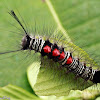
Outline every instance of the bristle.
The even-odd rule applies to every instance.
[[[19,24],[21,26],[27,36],[27,33],[24,27],[18,18],[13,10],[9,11],[11,12],[8,12]]]
[[[0,52],[0,54],[4,54],[16,52],[21,51],[21,49],[17,50],[4,52]]]

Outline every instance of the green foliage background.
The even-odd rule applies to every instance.
[[[0,52],[8,50],[10,50],[13,48],[12,45],[14,42],[16,38],[16,34],[17,29],[12,26],[14,25],[18,27],[20,26],[9,16],[7,12],[12,9],[17,12],[19,12],[29,26],[34,27],[35,20],[40,27],[38,28],[39,30],[43,27],[41,27],[45,22],[48,27],[51,26],[55,25],[56,26],[63,32],[63,29],[67,31],[66,34],[70,36],[71,40],[74,40],[74,43],[81,47],[90,52],[90,53],[94,59],[99,59],[99,55],[100,41],[99,39],[100,35],[100,9],[100,1],[98,0],[50,0],[50,2],[52,5],[54,9],[56,14],[58,17],[61,23],[57,23],[57,21],[52,14],[52,10],[49,9],[48,0],[47,1],[43,0],[15,0],[17,1],[11,0],[0,0]],[[33,62],[37,61],[36,57],[28,57],[27,60],[24,55],[24,58],[20,52],[18,55],[15,55],[16,53],[13,54],[16,56],[12,56],[12,54],[2,55],[0,55],[0,86],[4,86],[10,83],[11,84],[16,85],[23,88],[28,91],[32,93],[33,93],[33,91],[30,86],[27,78],[26,71],[29,65]],[[59,25],[63,27],[62,28],[58,27],[58,24],[61,24]],[[14,24],[12,25],[10,25],[9,22],[12,23]],[[8,57],[10,58],[5,59],[3,58]],[[26,60],[26,62],[24,62],[24,60],[25,58]],[[93,56],[93,55],[97,55],[98,56]],[[85,47],[82,45],[86,45]],[[32,58],[31,59],[31,60],[28,59]],[[13,31],[15,32],[10,32]]]

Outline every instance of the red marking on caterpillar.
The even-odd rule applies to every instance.
[[[71,56],[70,56],[67,60],[66,64],[71,64],[73,60]]]
[[[60,60],[64,59],[65,55],[63,51],[60,55],[59,60]]]
[[[51,49],[47,44],[43,49],[45,53],[50,53],[51,51]]]
[[[54,49],[52,53],[53,54],[51,55],[56,57],[60,55],[60,53],[58,49]]]

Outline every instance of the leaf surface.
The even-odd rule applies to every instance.
[[[27,100],[31,99],[40,100],[40,98],[33,94],[28,92],[28,91],[25,90],[17,86],[11,85],[7,85],[7,86],[0,88],[0,98],[3,99],[9,100],[7,99],[12,100],[20,99]]]
[[[69,35],[71,37],[78,37],[76,41],[78,41],[75,43],[84,43],[83,39],[82,41],[81,39],[85,36],[88,38],[91,37],[91,32],[93,33],[93,32],[98,30],[99,31],[99,29],[92,28],[95,30],[92,30],[91,25],[95,26],[97,24],[97,21],[94,21],[95,17],[92,18],[91,17],[92,15],[93,13],[93,16],[97,16],[95,15],[96,13],[98,17],[99,15],[99,9],[98,0],[94,1],[90,1],[74,0],[76,1],[70,0],[66,1],[56,0],[55,1],[51,0],[46,0],[47,5],[53,15],[54,19],[58,26],[58,28],[66,38],[66,41],[70,41]],[[41,95],[54,95],[59,96],[66,95],[70,92],[68,91],[75,89],[82,90],[89,86],[89,84],[85,83],[83,83],[83,81],[84,80],[78,79],[77,81],[73,78],[76,77],[72,74],[65,75],[59,75],[61,72],[61,70],[52,69],[51,66],[50,68],[44,67],[46,66],[50,66],[51,63],[52,63],[52,67],[58,66],[57,65],[57,64],[47,60],[45,58],[44,63],[41,68],[38,75],[37,82],[34,87],[33,83],[30,81],[30,83],[33,89],[35,90],[36,94]],[[76,49],[80,54],[85,56],[85,57],[89,62],[89,63],[91,62],[97,67],[95,64],[95,63],[87,54],[87,53],[80,48],[76,46],[73,43],[68,45],[72,47],[72,48],[76,48]],[[30,70],[28,70],[28,76],[32,76],[30,74]],[[30,69],[36,65],[32,64],[34,65],[30,66]],[[89,49],[90,51],[89,46],[87,46],[85,47]],[[92,12],[90,10],[94,8],[95,8]],[[92,41],[88,41],[89,45]],[[63,42],[65,45],[66,48],[66,44],[63,40]],[[99,32],[97,32],[97,33],[98,34],[97,36],[98,38]],[[95,1],[95,5],[93,7],[93,5]],[[99,18],[95,19],[98,20],[99,20]],[[83,29],[79,28],[82,27],[83,27]],[[68,28],[68,32],[66,31]],[[91,52],[93,48],[92,48],[90,52]],[[83,86],[82,83],[85,84]],[[91,21],[90,22],[90,17],[91,19]],[[94,23],[90,23],[93,22],[95,22]],[[86,29],[87,31],[84,30]],[[86,33],[83,32],[85,31]],[[95,25],[93,24],[95,23]],[[76,29],[77,27],[77,31]],[[90,29],[91,31],[89,31]],[[83,33],[83,37],[82,35]],[[86,35],[84,35],[85,33]],[[50,64],[48,64],[49,62]],[[56,72],[56,76],[55,74]],[[64,6],[61,6],[62,5]],[[85,23],[87,24],[84,24]]]

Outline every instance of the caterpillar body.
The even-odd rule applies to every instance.
[[[35,50],[36,52],[40,52],[42,56],[48,56],[49,59],[51,59],[56,62],[59,62],[61,66],[66,68],[74,73],[75,73],[76,76],[80,76],[82,78],[86,80],[89,80],[93,82],[94,83],[100,83],[100,79],[98,80],[100,73],[100,71],[92,69],[92,67],[87,67],[84,63],[80,62],[78,58],[75,58],[71,55],[73,54],[67,51],[68,52],[66,52],[63,47],[59,47],[58,45],[54,43],[54,44],[52,43],[48,40],[43,40],[40,36],[39,38],[35,38],[34,36],[25,35],[22,40],[22,50],[30,49],[31,50]]]
[[[25,29],[16,15],[12,9],[10,13],[9,13],[20,25],[24,31],[25,33],[24,37],[22,38],[21,45],[21,49],[16,51],[27,50],[33,50],[37,52],[41,53],[42,56],[47,56],[49,60],[50,59],[51,59],[55,62],[59,62],[59,63],[63,69],[64,68],[65,68],[70,71],[74,73],[75,75],[80,77],[87,81],[88,80],[92,81],[94,83],[100,83],[100,71],[98,70],[92,69],[92,67],[87,67],[85,63],[80,62],[80,60],[79,59],[74,57],[71,52],[67,51],[65,51],[65,49],[63,47],[59,46],[55,43],[51,43],[49,40],[49,39],[44,40],[40,35],[37,39],[35,36],[29,35]],[[1,54],[10,53],[8,52],[3,52],[5,53],[0,53]],[[10,51],[13,52],[17,52],[15,51]]]

